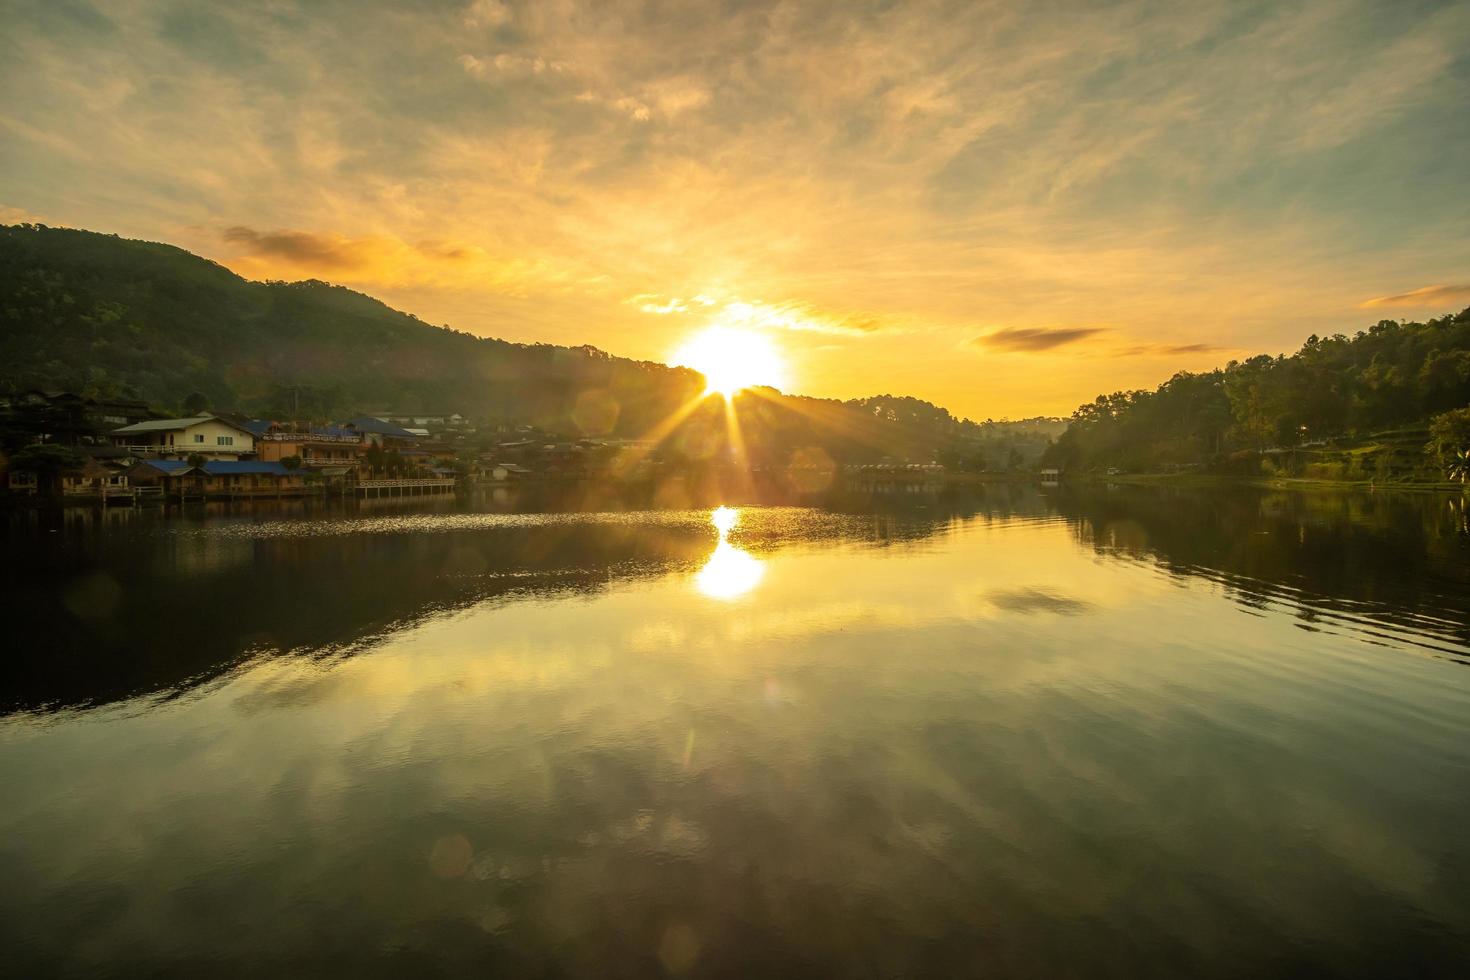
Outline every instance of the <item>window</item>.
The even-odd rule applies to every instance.
[[[202,443],[206,440],[203,434],[195,434],[193,437],[193,441],[196,443]]]
[[[233,436],[217,436],[217,445],[222,446],[233,446]]]

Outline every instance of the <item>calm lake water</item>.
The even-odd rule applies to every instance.
[[[1470,966],[1470,527],[1460,497],[999,487],[921,505],[738,508],[738,524],[722,539],[708,509],[557,512],[549,505],[379,502],[378,506],[0,515],[5,652],[0,661],[0,943],[10,975],[657,976],[1465,976]]]

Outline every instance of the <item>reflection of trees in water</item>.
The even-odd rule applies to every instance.
[[[478,603],[599,592],[613,582],[703,567],[717,544],[706,512],[625,520],[413,532],[411,512],[387,517],[408,522],[400,532],[264,535],[256,522],[319,518],[381,518],[382,510],[256,506],[207,510],[188,523],[135,512],[84,520],[28,516],[9,522],[0,581],[12,654],[0,667],[5,710],[104,703],[137,694],[188,689],[261,652],[338,657],[440,613]],[[1398,629],[1442,646],[1470,649],[1470,540],[1464,500],[1437,495],[1290,493],[1238,490],[1203,493],[1151,488],[1041,490],[1028,484],[998,484],[962,489],[942,498],[898,499],[828,496],[822,510],[768,510],[736,531],[739,547],[759,558],[800,543],[862,543],[879,549],[947,534],[961,522],[1067,521],[1080,545],[1114,557],[1156,561],[1172,574],[1214,580],[1241,604],[1293,603],[1305,628]],[[422,512],[450,517],[463,512],[462,501],[424,501]],[[559,500],[550,495],[511,502],[542,513],[553,513]],[[626,498],[608,502],[608,511],[637,510],[646,501]]]
[[[325,657],[345,655],[438,614],[488,601],[515,601],[603,591],[615,582],[704,567],[717,547],[707,511],[616,520],[415,532],[413,513],[392,513],[386,530],[376,523],[384,512],[357,508],[291,509],[258,506],[198,513],[190,523],[160,516],[51,528],[38,521],[11,527],[0,585],[6,598],[8,631],[19,654],[4,661],[4,711],[105,703],[140,694],[189,690],[253,656],[272,652]],[[944,532],[955,522],[953,511],[938,507],[816,517],[809,511],[772,511],[736,531],[741,549],[766,555],[793,544],[826,540],[888,544]],[[276,534],[297,518],[372,519],[374,529],[327,534]],[[451,501],[426,501],[421,510],[428,518],[456,516],[458,505]]]
[[[1470,655],[1470,542],[1463,498],[1434,494],[1414,494],[1266,491],[1243,488],[1203,493],[1162,488],[1126,487],[1112,490],[1064,491],[1053,498],[1055,507],[1071,524],[1079,544],[1116,557],[1154,559],[1174,575],[1206,578],[1220,584],[1241,604],[1258,607],[1275,602],[1294,603],[1305,628],[1325,628],[1338,623],[1372,639],[1383,626],[1409,632],[1375,638],[1437,649],[1462,657]]]

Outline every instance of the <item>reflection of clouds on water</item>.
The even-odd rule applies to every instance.
[[[998,608],[1012,612],[1029,613],[1041,612],[1062,615],[1077,615],[1092,611],[1094,607],[1092,603],[1044,589],[1032,587],[1008,590],[995,590],[986,595],[987,602]]]

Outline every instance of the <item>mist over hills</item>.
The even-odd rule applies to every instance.
[[[173,408],[195,393],[217,409],[283,418],[295,413],[324,419],[372,411],[458,411],[479,419],[534,425],[550,432],[599,437],[640,437],[661,429],[694,456],[716,453],[727,441],[721,399],[707,399],[672,427],[666,423],[703,393],[703,379],[691,370],[613,356],[597,348],[510,343],[430,324],[361,293],[320,281],[254,282],[181,248],[87,231],[26,224],[0,227],[0,390],[63,389],[93,395],[128,395]],[[944,458],[953,464],[974,466],[1032,461],[1064,424],[1055,419],[975,424],[917,398],[885,395],[842,402],[766,391],[739,395],[742,434],[752,460],[785,464],[794,450],[816,448],[840,461],[877,458]]]

